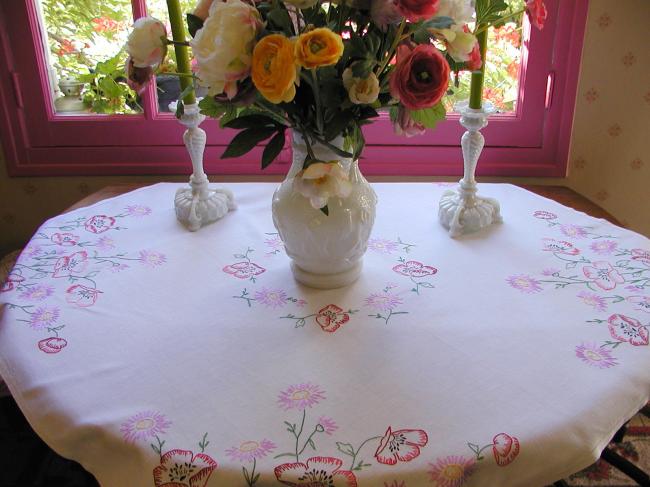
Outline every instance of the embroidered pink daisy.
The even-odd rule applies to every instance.
[[[319,386],[308,383],[304,383],[300,384],[289,386],[286,390],[281,392],[278,398],[278,402],[281,408],[285,410],[295,409],[304,410],[309,407],[310,408],[318,403],[325,398],[324,393]]]
[[[271,440],[264,439],[260,442],[251,440],[242,442],[239,446],[230,448],[226,450],[225,454],[234,461],[242,463],[251,462],[255,459],[259,459],[263,458],[277,447]]]
[[[46,306],[37,308],[31,315],[30,320],[30,327],[35,330],[42,330],[52,325],[59,319],[60,313],[60,309],[57,307],[44,307]]]
[[[154,411],[144,411],[133,416],[121,425],[120,430],[126,442],[133,442],[150,438],[156,435],[165,433],[172,423],[165,416],[158,412]]]
[[[328,435],[332,435],[331,434],[338,429],[338,425],[336,423],[331,417],[321,416],[318,420],[318,424],[323,428],[323,432]]]
[[[591,366],[603,369],[612,367],[618,364],[615,357],[612,356],[610,351],[604,348],[599,347],[596,343],[583,343],[575,348],[575,355],[582,360],[582,361]]]
[[[285,291],[281,290],[274,290],[263,288],[255,293],[255,300],[259,303],[264,304],[267,308],[271,308],[273,309],[284,306],[287,302],[287,295]]]
[[[109,236],[103,236],[96,242],[96,246],[101,250],[105,251],[114,249],[116,246],[114,240],[114,239]]]
[[[650,296],[630,296],[626,297],[627,301],[634,304],[634,309],[639,311],[643,311],[650,314]]]
[[[591,306],[598,311],[603,312],[607,310],[607,304],[606,300],[602,297],[594,293],[583,291],[576,295],[582,300],[584,304]]]
[[[22,299],[25,299],[31,301],[42,301],[52,295],[54,291],[54,287],[47,285],[39,284],[30,286],[18,296]]]
[[[437,487],[460,487],[474,471],[475,463],[474,459],[467,459],[462,456],[449,456],[442,458],[438,458],[435,464],[430,463],[431,468],[428,472],[430,476],[430,480],[436,483]]]
[[[125,209],[129,216],[141,217],[150,215],[152,212],[151,208],[143,205],[128,205]]]
[[[529,276],[525,275],[514,275],[507,278],[507,281],[510,286],[523,292],[529,294],[540,292],[542,289],[540,282]]]
[[[264,240],[265,245],[269,248],[269,253],[276,253],[282,250],[284,245],[279,235],[274,235]]]
[[[397,242],[391,240],[378,238],[373,238],[368,241],[368,250],[374,251],[383,254],[389,254],[399,249]]]
[[[571,224],[567,225],[561,225],[560,228],[561,232],[568,237],[575,238],[586,238],[587,232],[584,227]]]
[[[162,265],[166,262],[166,256],[160,252],[147,250],[144,250],[139,253],[139,259],[141,263],[147,267],[152,268]]]
[[[403,303],[403,299],[400,297],[394,294],[386,292],[387,293],[373,293],[365,299],[364,304],[369,307],[377,311],[384,312],[391,311]]]
[[[600,255],[609,255],[617,249],[618,244],[611,240],[598,240],[590,245],[591,250]]]

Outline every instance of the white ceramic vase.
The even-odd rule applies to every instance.
[[[307,152],[303,138],[294,132],[292,165],[285,179],[273,195],[272,206],[273,222],[284,244],[287,255],[292,259],[291,268],[296,281],[308,286],[321,289],[331,289],[349,285],[358,279],[362,268],[362,258],[367,249],[367,243],[374,223],[377,199],[375,192],[361,173],[356,160],[342,158],[328,148],[319,144],[313,145],[314,156],[322,161],[338,160],[348,174],[353,189],[347,198],[330,198],[328,202],[329,216],[311,206],[309,200],[293,190],[293,178],[302,168]],[[338,147],[342,147],[342,138],[332,142]]]

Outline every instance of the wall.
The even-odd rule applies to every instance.
[[[572,140],[568,178],[564,180],[509,180],[532,183],[565,184],[599,204],[632,229],[650,236],[650,158],[644,150],[650,137],[650,51],[647,47],[647,27],[650,23],[650,0],[592,0],[590,4]],[[23,245],[44,219],[55,215],[84,196],[104,186],[121,182],[183,181],[187,178],[133,177],[9,178],[0,155],[0,254]]]
[[[650,0],[592,0],[590,4],[574,123],[568,178],[569,186],[598,204],[615,216],[626,226],[650,237],[650,156],[648,150],[650,139],[650,52],[647,35],[650,22]]]

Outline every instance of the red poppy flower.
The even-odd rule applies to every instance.
[[[315,319],[324,331],[329,332],[334,332],[342,325],[348,322],[350,318],[349,314],[343,312],[343,309],[334,304],[330,304],[319,310],[319,311]]]
[[[248,279],[257,275],[264,273],[266,269],[254,263],[250,262],[239,262],[234,264],[225,266],[223,269],[223,271],[236,277],[240,279]]]
[[[511,463],[519,453],[520,449],[519,440],[515,437],[513,437],[505,433],[500,433],[493,437],[493,453],[496,463],[500,466],[505,466]]]
[[[293,487],[307,486],[308,487],[324,486],[349,487],[357,487],[357,483],[355,475],[350,471],[341,469],[343,462],[339,459],[331,457],[311,457],[304,463],[300,462],[294,463],[288,463],[277,466],[274,470],[275,475],[278,481],[286,485]]]
[[[437,269],[431,266],[425,265],[420,262],[416,261],[408,261],[402,264],[399,264],[393,267],[393,271],[409,277],[423,277],[436,274],[437,273]]]
[[[109,230],[114,226],[115,222],[115,218],[105,215],[95,215],[87,220],[84,224],[85,229],[90,232],[97,234],[102,233]]]
[[[63,256],[56,261],[52,277],[56,278],[65,277],[75,274],[78,275],[84,272],[88,265],[87,251],[80,251],[68,256]]]
[[[77,284],[67,289],[66,301],[79,307],[89,307],[95,304],[99,293],[103,293],[101,291],[81,285]]]
[[[161,462],[159,466],[154,469],[153,474],[155,487],[205,487],[212,473],[217,467],[217,462],[207,455],[203,453],[194,455],[192,451],[176,449],[169,451],[161,456]]]
[[[398,461],[409,462],[420,455],[420,448],[425,446],[428,441],[428,437],[425,431],[413,429],[404,429],[393,432],[390,426],[381,440],[380,444],[374,455],[379,463],[390,465],[395,465]]]

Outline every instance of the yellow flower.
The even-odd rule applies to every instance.
[[[299,65],[309,69],[336,64],[340,58],[344,48],[341,36],[326,28],[318,28],[299,36],[295,46],[295,53],[296,61]]]
[[[273,103],[290,102],[295,96],[296,92],[294,84],[296,80],[296,71],[293,42],[281,34],[272,34],[261,39],[256,45],[253,52],[252,67],[252,79],[255,86],[266,99]]]

